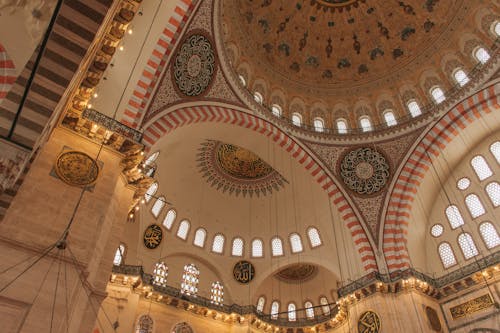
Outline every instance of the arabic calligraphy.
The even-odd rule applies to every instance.
[[[151,224],[145,231],[144,233],[143,240],[145,246],[149,249],[153,249],[157,248],[160,244],[162,240],[162,230],[160,226],[155,224]]]
[[[374,312],[372,311],[367,311],[362,314],[358,321],[358,329],[359,333],[376,333],[380,332],[381,324],[379,316]]]
[[[253,279],[255,274],[255,270],[253,266],[250,262],[246,261],[240,261],[235,264],[235,265],[233,269],[233,275],[235,280],[239,282],[244,284],[248,284]]]
[[[494,303],[489,293],[483,295],[476,298],[451,308],[450,309],[451,314],[454,320],[479,311],[487,308],[494,305]]]

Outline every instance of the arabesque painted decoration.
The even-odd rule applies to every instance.
[[[83,152],[75,151],[67,151],[59,155],[56,161],[55,168],[55,172],[60,179],[71,186],[88,186],[94,184],[97,180],[99,173],[99,166],[93,158]]]

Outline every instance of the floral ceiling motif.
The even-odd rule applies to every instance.
[[[380,153],[373,149],[364,147],[366,148],[360,148],[350,151],[343,159],[340,166],[340,174],[347,187],[356,193],[369,195],[380,191],[385,186],[390,175],[389,169],[389,165],[384,156]]]
[[[277,272],[275,275],[276,278],[285,282],[289,282],[293,283],[302,282],[308,280],[312,278],[317,274],[318,270],[316,266],[309,264],[300,263],[298,264],[291,265]]]
[[[275,170],[258,156],[252,152],[244,148],[234,145],[213,140],[207,140],[202,143],[197,156],[197,163],[199,170],[204,178],[214,187],[226,193],[238,195],[266,195],[278,190],[283,187],[287,181]]]

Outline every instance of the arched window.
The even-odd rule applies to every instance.
[[[318,117],[314,119],[313,123],[315,131],[319,132],[323,132],[324,130],[324,120],[321,118]]]
[[[196,296],[198,290],[199,276],[200,272],[198,268],[193,264],[188,265],[184,266],[184,272],[182,278],[181,289],[181,293],[189,295]]]
[[[301,238],[299,234],[295,233],[294,233],[290,235],[290,239],[291,249],[292,253],[296,253],[301,252],[303,251],[303,247]]]
[[[258,311],[256,312],[263,312],[263,311],[265,304],[265,299],[262,295],[261,297],[259,297],[257,304],[256,310]]]
[[[420,107],[418,103],[414,100],[410,101],[409,101],[407,105],[409,111],[412,117],[416,117],[422,114],[421,108]]]
[[[314,227],[309,227],[311,228],[308,228],[307,232],[311,246],[313,248],[321,245],[322,243],[318,230]]]
[[[153,271],[153,284],[158,286],[165,287],[167,283],[168,269],[164,262],[160,262],[156,263],[154,268]]]
[[[446,269],[457,264],[457,262],[453,251],[449,243],[444,242],[439,245],[438,249],[439,255],[443,265]]]
[[[279,305],[278,301],[273,301],[271,307],[271,319],[275,320],[278,319],[279,309]]]
[[[393,112],[389,110],[390,111],[385,111],[383,115],[384,115],[384,119],[386,123],[387,126],[392,126],[397,125],[397,122],[395,116]]]
[[[177,236],[185,241],[187,238],[190,227],[190,222],[187,220],[182,220],[179,225],[177,232]]]
[[[347,122],[343,119],[338,119],[336,122],[337,130],[339,134],[346,134],[348,129]]]
[[[444,94],[443,90],[439,87],[434,87],[431,91],[431,95],[433,99],[436,104],[439,104],[446,100],[445,94]]]
[[[483,157],[479,155],[477,156],[476,156],[471,160],[471,164],[474,170],[480,181],[482,181],[488,178],[493,175],[493,174],[488,164],[484,158],[485,157]]]
[[[310,301],[308,301],[304,304],[306,316],[308,319],[314,319],[314,309],[312,303]]]
[[[254,99],[257,103],[262,104],[263,104],[263,99],[262,95],[258,92],[254,92]]]
[[[124,259],[125,250],[125,246],[124,244],[120,244],[117,249],[113,260],[113,265],[118,266],[119,266],[123,263]]]
[[[478,196],[474,194],[470,194],[466,196],[465,201],[467,207],[472,217],[472,218],[476,218],[480,216],[485,214],[485,210]]]
[[[218,281],[212,283],[211,292],[211,303],[216,305],[220,305],[223,304],[223,300],[224,292],[222,284]]]
[[[495,141],[490,147],[490,152],[492,153],[496,160],[499,165],[500,163],[500,141]]]
[[[360,126],[363,132],[367,132],[372,131],[372,127],[371,122],[368,116],[363,116],[359,118],[359,120]]]
[[[283,253],[283,249],[282,240],[278,237],[274,237],[271,242],[272,251],[272,255],[275,256],[281,256],[285,253]]]
[[[263,243],[261,239],[254,239],[252,242],[252,257],[263,257]]]
[[[193,244],[198,247],[204,247],[206,238],[206,230],[202,228],[198,228],[195,233]]]
[[[490,222],[484,222],[480,224],[479,229],[480,233],[485,244],[488,249],[490,249],[495,248],[495,247],[500,245],[500,238],[496,229],[492,223]]]
[[[463,225],[464,225],[464,221],[460,212],[457,206],[453,205],[451,205],[447,207],[446,212],[446,216],[450,225],[452,229],[455,229]]]
[[[163,226],[168,230],[170,230],[172,227],[176,217],[176,211],[172,209],[170,209],[167,213],[163,221]]]
[[[144,162],[145,165],[149,166],[153,164],[155,162],[159,155],[159,151],[157,151],[149,156]]]
[[[485,64],[489,61],[491,57],[487,50],[482,47],[480,47],[476,49],[474,53],[474,58],[475,56],[476,60],[482,64]]]
[[[500,22],[497,21],[493,23],[491,29],[493,33],[496,37],[500,37]]]
[[[232,255],[235,256],[243,256],[244,248],[244,243],[243,239],[239,238],[234,238],[232,244]]]
[[[246,82],[245,78],[241,75],[238,75],[238,77],[243,86],[246,86]]]
[[[289,303],[288,306],[288,321],[292,321],[290,322],[296,321],[296,307],[294,303]]]
[[[156,200],[151,209],[152,214],[157,218],[161,212],[161,211],[165,205],[165,201],[166,201],[165,197],[161,196]]]
[[[212,251],[215,253],[223,253],[224,245],[225,241],[225,237],[223,235],[219,234],[216,234],[213,240],[212,247]]]
[[[135,331],[135,333],[152,333],[153,331],[153,319],[148,315],[142,315],[138,320]]]
[[[326,297],[325,298],[324,296],[320,298],[320,303],[323,314],[327,316],[330,315],[330,306],[328,301]]]
[[[485,188],[488,195],[491,201],[493,206],[496,207],[500,206],[500,184],[497,182],[491,182]]]
[[[282,113],[282,110],[280,106],[276,104],[273,104],[271,108],[271,111],[273,115],[277,117],[281,117]]]
[[[462,87],[466,85],[470,80],[466,73],[461,69],[457,69],[453,74],[455,81]]]
[[[145,194],[145,198],[146,202],[149,202],[156,193],[158,189],[158,184],[157,182],[153,182],[148,189]]]
[[[300,127],[302,123],[302,118],[300,114],[298,113],[293,113],[292,116],[292,122],[294,126]]]
[[[465,259],[469,259],[473,257],[478,255],[478,251],[474,242],[470,234],[468,233],[463,233],[459,235],[458,240],[460,247],[465,258]]]

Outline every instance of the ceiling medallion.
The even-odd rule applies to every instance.
[[[287,181],[275,170],[258,156],[252,152],[244,148],[234,145],[213,140],[206,140],[201,146],[197,155],[198,167],[204,178],[214,187],[230,194],[241,195],[258,195],[256,196],[271,194],[273,190],[278,190],[283,187]]]
[[[358,321],[358,329],[359,333],[379,333],[381,328],[381,322],[379,317],[376,312],[370,311],[365,311],[361,316]]]
[[[209,85],[211,81],[216,68],[215,61],[215,54],[212,45],[208,38],[200,34],[194,34],[186,39],[179,49],[175,58],[173,69],[173,75],[178,89],[184,94],[188,96],[198,96],[202,94]]]
[[[302,264],[297,264],[291,265],[279,271],[275,275],[275,277],[282,281],[290,283],[294,283],[303,282],[312,278],[316,275],[318,271],[316,266],[309,264]]]
[[[389,165],[382,154],[373,149],[365,147],[366,148],[360,148],[350,151],[343,159],[340,166],[340,174],[344,182],[348,188],[360,194],[372,194],[381,190],[386,184],[390,174],[389,169]]]
[[[99,174],[99,168],[95,160],[85,153],[77,151],[68,151],[59,155],[56,161],[55,167],[55,171],[58,177],[66,183],[73,186],[88,186],[95,183]]]
[[[161,243],[163,234],[162,230],[160,226],[156,224],[152,224],[148,226],[148,227],[145,231],[143,237],[143,242],[146,248],[151,249],[156,249]]]
[[[249,262],[244,260],[238,262],[234,265],[233,272],[233,276],[236,281],[243,284],[247,284],[253,280],[255,274],[255,270],[253,265]]]

